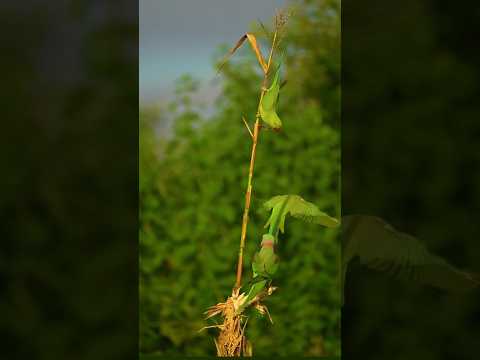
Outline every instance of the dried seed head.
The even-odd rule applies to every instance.
[[[275,31],[280,32],[283,30],[289,19],[293,14],[292,10],[282,9],[281,10],[277,10],[274,19],[274,25]]]

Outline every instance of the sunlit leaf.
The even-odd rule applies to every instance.
[[[220,72],[225,64],[235,52],[239,48],[240,48],[247,38],[253,50],[262,69],[266,74],[267,70],[267,65],[263,57],[255,36],[251,33],[247,33],[241,36],[233,48],[229,51],[225,57],[221,62],[218,68],[217,72]]]
[[[252,34],[251,33],[247,33],[246,35],[257,57],[257,59],[262,68],[265,74],[267,71],[267,65],[261,53],[261,51],[257,43],[256,37]]]

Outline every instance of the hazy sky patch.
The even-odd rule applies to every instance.
[[[208,80],[214,76],[212,65],[212,57],[217,47],[221,44],[233,45],[243,33],[247,31],[251,22],[260,19],[268,23],[274,14],[275,10],[285,5],[287,0],[140,0],[139,5],[140,23],[139,70],[140,99],[141,103],[160,100],[170,95],[173,89],[174,81],[184,73],[188,73],[202,80]]]

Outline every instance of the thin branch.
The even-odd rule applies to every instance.
[[[273,54],[273,50],[275,45],[276,34],[275,32],[270,53],[268,63],[266,66],[266,70],[264,74],[264,78],[262,84],[260,97],[257,109],[256,117],[252,139],[253,139],[251,153],[247,188],[245,196],[245,206],[242,220],[242,224],[240,246],[237,267],[236,280],[234,289],[239,289],[241,286],[243,267],[243,258],[247,228],[248,223],[252,189],[252,183],[256,154],[256,150],[259,134],[261,128],[260,119],[260,105],[263,99],[266,89],[268,73]]]
[[[277,31],[275,31],[269,56],[267,66],[267,74],[270,68],[271,62],[273,56],[274,48],[276,44],[277,35]]]
[[[243,116],[242,115],[242,119],[246,127],[252,138],[252,140],[254,136],[247,122]]]
[[[260,128],[260,123],[257,117],[257,119],[254,126],[253,139],[249,171],[248,181],[246,193],[245,198],[245,206],[243,215],[242,222],[241,236],[236,278],[235,288],[240,288],[243,268],[243,256],[245,245],[245,241],[248,221],[250,205],[251,202],[252,184],[253,173],[256,154],[256,150]],[[262,92],[263,95],[263,89]]]

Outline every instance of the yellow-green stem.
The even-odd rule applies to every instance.
[[[267,70],[264,75],[260,97],[257,109],[256,118],[254,127],[251,154],[247,187],[245,198],[245,205],[242,221],[240,245],[237,267],[235,287],[233,288],[238,290],[241,286],[243,267],[243,258],[249,214],[251,199],[252,187],[252,183],[258,138],[261,127],[260,120],[260,105],[266,90],[267,78],[272,58],[276,40],[277,33],[275,32],[268,59]]]

